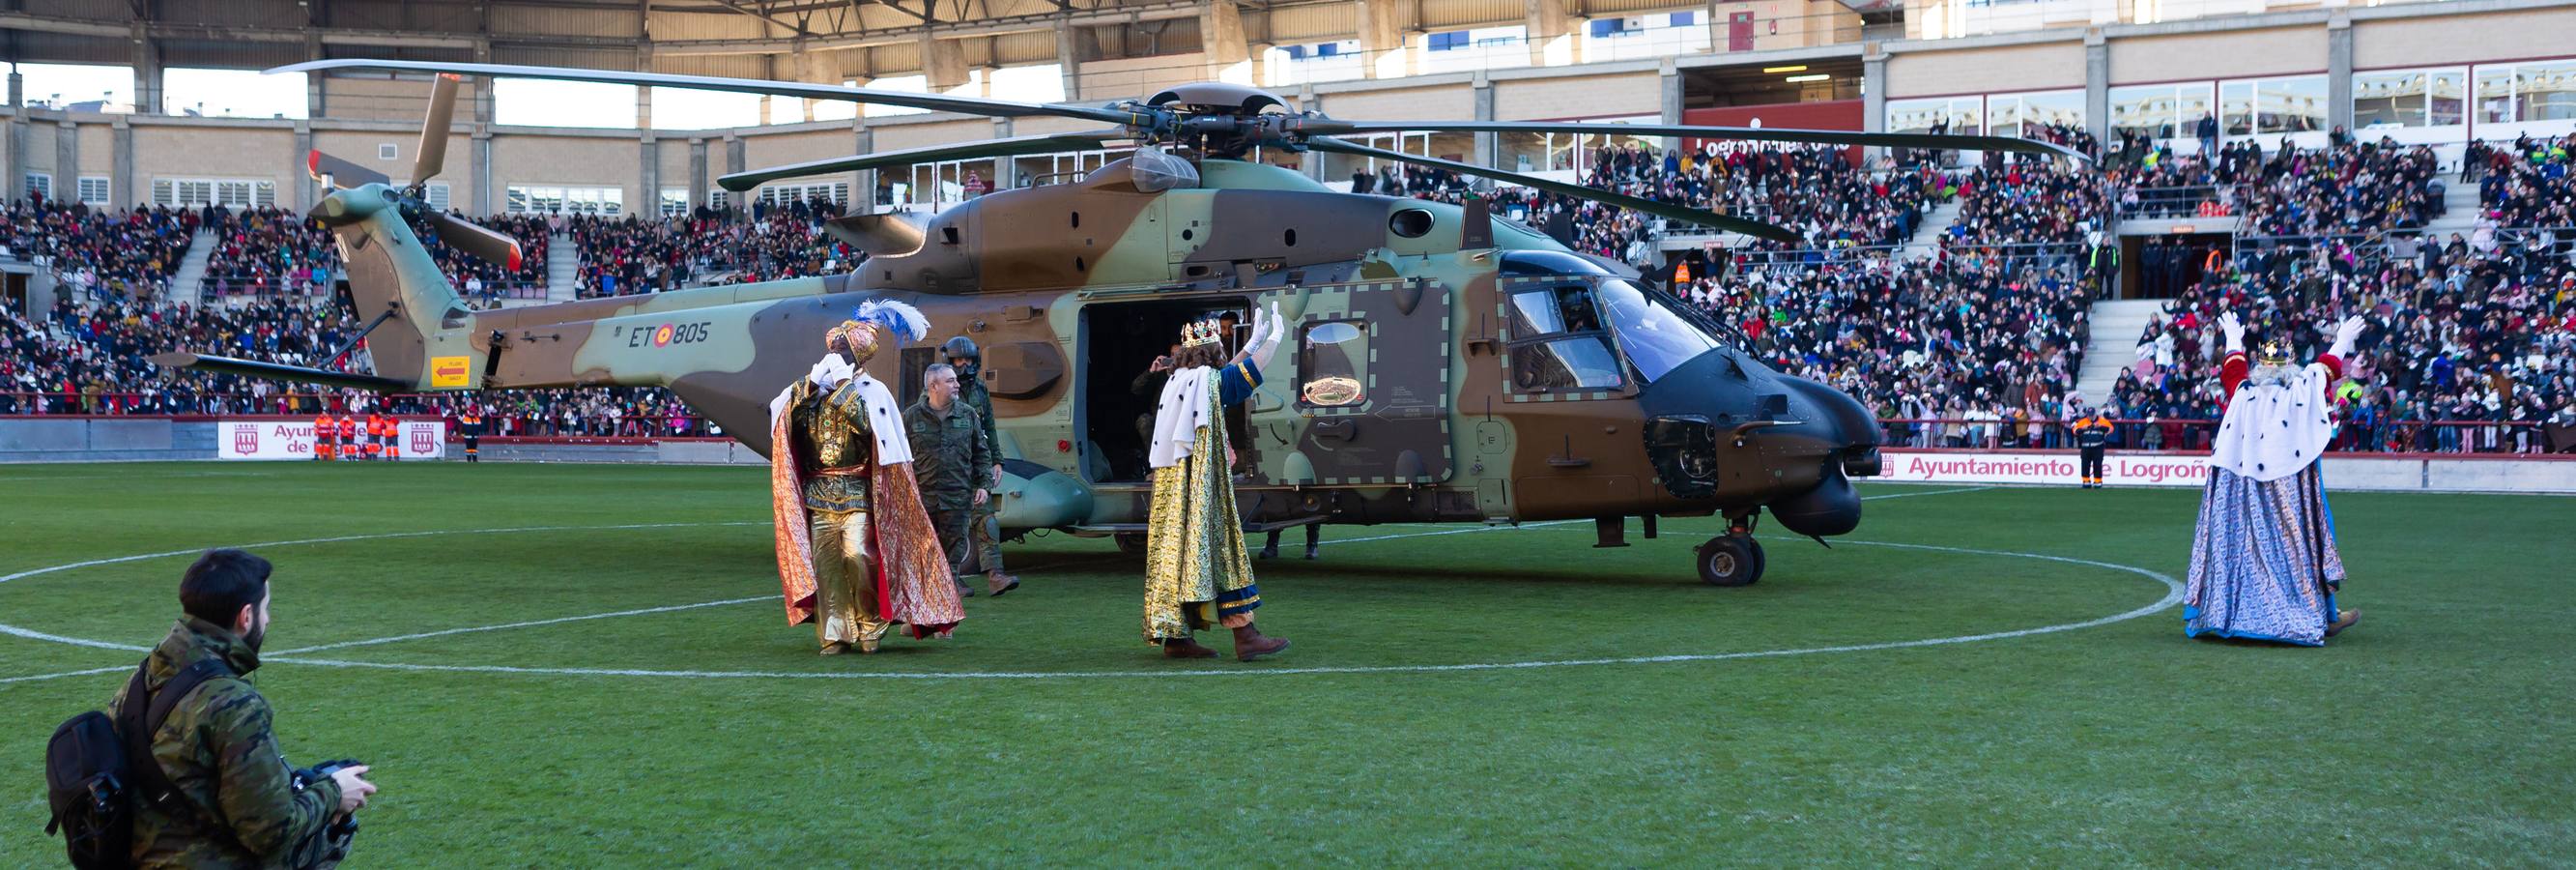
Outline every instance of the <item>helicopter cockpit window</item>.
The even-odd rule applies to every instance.
[[[1342,407],[1358,405],[1365,401],[1366,363],[1368,358],[1366,330],[1361,324],[1349,321],[1331,321],[1308,325],[1302,329],[1299,372],[1301,379],[1298,393],[1301,404],[1313,407]]]
[[[1513,389],[1524,392],[1613,390],[1623,387],[1625,376],[1616,352],[1611,347],[1596,305],[1594,289],[1586,282],[1548,286],[1535,286],[1509,296],[1508,306],[1512,341],[1509,347]]]
[[[1564,285],[1529,290],[1514,294],[1511,298],[1511,323],[1514,339],[1528,339],[1556,333],[1597,331],[1601,329],[1590,289],[1584,285]]]
[[[1556,390],[1610,390],[1620,388],[1623,380],[1618,360],[1606,342],[1599,335],[1529,343],[1511,349],[1514,384],[1518,390],[1529,392]]]
[[[1598,300],[1631,363],[1646,382],[1657,380],[1682,364],[1718,346],[1718,342],[1664,302],[1651,298],[1637,287],[1623,280],[1607,279],[1599,283]]]

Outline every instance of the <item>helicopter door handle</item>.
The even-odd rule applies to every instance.
[[[1551,456],[1547,458],[1547,462],[1551,467],[1572,469],[1589,467],[1591,460],[1585,457],[1559,456]]]
[[[1356,437],[1356,421],[1348,419],[1319,420],[1313,427],[1313,434],[1316,439],[1349,442]]]
[[[1495,339],[1483,337],[1472,337],[1465,341],[1466,348],[1472,353],[1482,353],[1488,355],[1494,354],[1498,343]]]

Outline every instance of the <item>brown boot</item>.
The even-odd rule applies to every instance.
[[[1239,660],[1250,661],[1276,654],[1286,649],[1290,644],[1289,640],[1262,635],[1255,626],[1248,625],[1233,629],[1236,655]]]
[[[1213,658],[1219,655],[1216,650],[1198,643],[1191,637],[1165,639],[1163,643],[1163,653],[1165,657],[1177,659],[1192,659]]]
[[[988,573],[988,589],[991,596],[997,598],[1007,592],[1017,588],[1020,584],[1019,580],[1014,576],[996,570]]]
[[[2331,637],[2359,622],[2360,614],[2357,609],[2339,611],[2337,618],[2326,627],[2324,635]]]

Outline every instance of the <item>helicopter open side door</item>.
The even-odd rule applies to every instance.
[[[1453,465],[1448,400],[1450,385],[1450,288],[1433,280],[1414,278],[1308,286],[1302,314],[1291,323],[1282,348],[1295,360],[1283,392],[1300,428],[1282,464],[1279,483],[1322,486],[1402,486],[1435,484],[1449,480]]]

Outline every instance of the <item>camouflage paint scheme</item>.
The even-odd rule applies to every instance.
[[[932,319],[934,339],[967,334],[981,344],[1009,474],[1001,516],[1005,527],[1114,531],[1145,521],[1145,485],[1102,481],[1085,472],[1085,379],[1106,377],[1122,388],[1134,373],[1085,370],[1085,312],[1113,317],[1119,303],[1206,299],[1212,307],[1278,306],[1293,328],[1248,413],[1257,472],[1238,488],[1248,523],[1497,522],[1722,513],[1748,522],[1756,511],[1828,491],[1845,474],[1875,474],[1877,429],[1855,401],[1823,386],[1779,375],[1724,345],[1642,388],[1632,368],[1615,391],[1524,393],[1511,385],[1504,294],[1521,286],[1617,280],[1593,266],[1534,276],[1504,275],[1505,259],[1534,254],[1552,262],[1583,262],[1543,235],[1470,206],[1335,192],[1293,171],[1260,163],[1202,159],[1197,187],[1139,191],[1128,160],[1115,161],[1079,182],[991,193],[929,219],[919,251],[874,257],[850,274],[465,313],[380,184],[337,191],[316,212],[339,236],[360,318],[397,306],[403,314],[369,337],[378,373],[422,390],[543,388],[600,385],[664,385],[738,441],[767,452],[766,402],[822,354],[822,335],[865,298],[882,296],[914,303]],[[1368,348],[1362,405],[1324,409],[1300,402],[1303,328],[1356,319]],[[872,373],[900,385],[904,353],[878,354]],[[1649,431],[1649,407],[1676,421]],[[1690,449],[1647,447],[1659,434]]]

